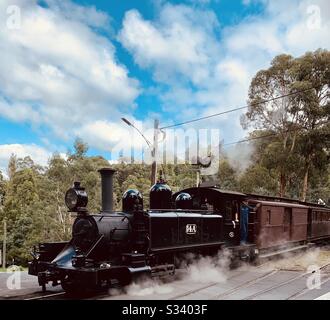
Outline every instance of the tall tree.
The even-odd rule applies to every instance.
[[[0,207],[3,204],[6,191],[6,181],[5,181],[2,173],[0,170]]]
[[[330,51],[320,49],[314,52],[309,52],[297,59],[292,69],[295,80],[293,84],[293,89],[301,91],[310,88],[314,89],[306,91],[292,98],[291,113],[298,114],[298,127],[303,130],[300,138],[299,151],[304,160],[303,169],[303,183],[301,195],[301,199],[305,202],[308,188],[308,180],[309,174],[313,166],[319,167],[320,169],[324,168],[329,162],[329,156],[326,151],[330,149],[330,92],[329,88],[330,84]]]
[[[263,101],[273,99],[279,96],[286,95],[291,92],[294,79],[291,69],[294,64],[294,58],[289,55],[280,55],[274,58],[269,69],[259,71],[253,79],[250,86],[249,93],[249,107],[248,111],[242,119],[242,123],[243,127],[253,126],[257,129],[265,130],[279,135],[282,142],[282,150],[285,155],[293,152],[295,143],[296,133],[294,129],[297,123],[297,114],[290,113],[290,98],[279,99],[266,103],[262,103]],[[279,192],[280,196],[284,196],[286,190],[288,170],[286,161],[278,163],[278,168],[280,185]]]
[[[8,166],[8,173],[9,179],[11,179],[15,173],[17,169],[17,159],[16,155],[12,153],[9,159]]]
[[[86,156],[86,154],[88,150],[88,144],[84,142],[81,138],[76,138],[75,142],[74,143],[74,154],[70,156],[74,159],[81,159]]]
[[[279,195],[284,196],[294,165],[296,170],[301,171],[301,167],[297,163],[302,159],[304,170],[301,197],[304,201],[306,197],[308,182],[308,174],[311,168],[326,150],[329,134],[329,51],[323,50],[318,50],[313,53],[308,53],[301,57],[296,59],[288,55],[280,55],[274,58],[269,69],[259,71],[252,80],[249,91],[249,110],[242,119],[243,127],[252,126],[267,132],[271,132],[276,136],[273,140],[277,143],[272,149],[276,155],[274,164],[279,176]],[[293,96],[276,99],[266,103],[262,101],[270,100],[283,95],[304,90],[304,92]],[[314,87],[314,90],[305,90]]]

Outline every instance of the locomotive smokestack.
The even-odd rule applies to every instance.
[[[103,168],[99,170],[101,176],[101,180],[102,206],[102,212],[112,212],[113,210],[113,176],[116,171],[110,168]]]

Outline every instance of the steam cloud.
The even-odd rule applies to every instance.
[[[174,279],[171,277],[156,279],[142,279],[131,284],[124,288],[116,289],[110,289],[109,294],[113,296],[124,294],[133,297],[143,297],[155,295],[160,297],[163,295],[167,295],[175,292],[175,281],[186,282],[208,283],[217,282],[222,283],[226,282],[229,270],[230,258],[230,253],[226,250],[219,251],[217,255],[212,257],[208,256],[203,256],[192,254],[186,254],[180,262],[179,260],[179,268]]]

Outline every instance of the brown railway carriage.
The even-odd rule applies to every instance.
[[[180,192],[187,192],[192,196],[194,209],[201,209],[207,204],[209,210],[215,211],[223,215],[224,219],[224,239],[229,245],[238,246],[240,242],[240,209],[243,200],[247,200],[250,206],[255,208],[249,214],[248,235],[248,244],[254,244],[261,252],[280,252],[284,248],[289,250],[306,246],[308,242],[313,242],[330,239],[330,208],[316,204],[285,198],[240,193],[221,189],[216,185],[210,183],[199,187],[182,190],[173,195],[173,201]],[[260,204],[259,208],[256,208],[256,204]]]
[[[311,242],[321,241],[329,238],[330,234],[330,210],[329,208],[319,207],[311,207],[309,208],[308,219],[308,237]]]
[[[256,243],[259,249],[263,249],[286,245],[294,245],[307,241],[308,211],[309,207],[300,204],[264,201],[249,199],[249,204],[255,204],[259,203],[261,206],[250,216],[249,223],[249,242]]]
[[[302,208],[303,207],[307,208],[307,224],[306,233],[307,231],[306,241],[313,242],[326,241],[330,239],[330,207],[325,206],[314,203],[307,202],[286,198],[256,195],[257,194],[248,194],[248,199],[252,202],[274,201],[284,207],[288,207],[289,203],[297,208]],[[294,231],[296,228],[295,222],[296,223],[297,219],[305,220],[305,215],[298,214],[299,211],[295,210],[294,214],[295,218],[291,227]],[[290,240],[295,241],[300,241],[294,237]],[[305,228],[301,227],[305,233]]]

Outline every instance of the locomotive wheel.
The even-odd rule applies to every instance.
[[[67,293],[72,294],[76,293],[81,292],[79,286],[73,281],[69,279],[65,279],[61,281],[61,286],[63,290]]]
[[[131,278],[129,276],[125,275],[118,277],[118,281],[120,286],[124,287],[130,284],[131,282]]]
[[[76,294],[82,295],[80,294],[85,294],[92,290],[82,286],[79,282],[75,281],[75,279],[69,276],[67,276],[62,280],[61,281],[61,286],[66,293],[73,294],[78,295]]]

